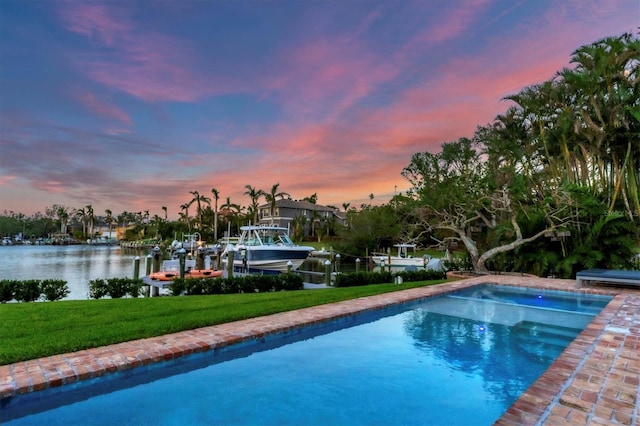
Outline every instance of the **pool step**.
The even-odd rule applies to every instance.
[[[526,333],[533,336],[550,337],[564,337],[569,338],[569,341],[573,340],[580,332],[582,330],[577,328],[551,324],[544,324],[527,321],[521,321],[514,327],[517,331]]]
[[[518,341],[518,347],[527,354],[546,362],[554,359],[570,344],[580,331],[579,329],[549,324],[544,324],[522,321],[514,327],[515,337]]]

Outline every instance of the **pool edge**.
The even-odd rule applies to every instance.
[[[473,278],[340,302],[161,336],[0,366],[0,398],[5,399],[13,396],[63,385],[137,367],[210,350],[253,339],[362,312],[421,299],[485,283],[616,296],[563,352],[537,381],[533,383],[496,423],[500,425],[569,424],[607,424],[615,421],[621,424],[637,424],[639,417],[637,404],[640,382],[640,291],[613,287],[590,287],[576,288],[573,280],[533,278],[529,276],[494,275]]]

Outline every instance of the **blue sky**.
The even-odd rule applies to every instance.
[[[472,135],[477,126],[486,124],[510,106],[502,97],[548,79],[568,64],[572,52],[582,45],[640,27],[640,0],[589,0],[331,1],[327,0],[269,1],[36,1],[0,0],[0,210],[32,214],[56,203],[79,209],[90,204],[96,213],[148,210],[161,216],[166,205],[170,217],[177,218],[181,205],[192,200],[191,190],[211,197],[211,188],[219,190],[222,204],[228,196],[233,204],[249,205],[245,185],[268,191],[274,183],[297,200],[317,193],[319,204],[358,207],[372,195],[378,204],[409,187],[400,174],[415,152],[438,151],[441,143]]]

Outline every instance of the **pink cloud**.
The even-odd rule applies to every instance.
[[[94,44],[101,45],[107,49],[101,50],[95,49],[93,53],[78,56],[75,61],[88,77],[108,87],[114,88],[142,100],[150,102],[169,101],[190,102],[198,100],[213,94],[227,93],[240,85],[235,78],[229,78],[219,74],[208,77],[196,64],[198,56],[190,42],[181,38],[146,32],[135,26],[129,18],[127,10],[108,3],[106,4],[80,4],[76,7],[69,7],[62,10],[62,16],[68,30],[86,37]]]
[[[68,30],[84,36],[95,42],[111,46],[124,34],[128,33],[133,28],[127,17],[120,9],[98,3],[85,3],[73,2],[61,10],[61,16]]]
[[[331,120],[367,96],[381,84],[391,81],[399,72],[398,68],[364,44],[354,39],[345,39],[337,36],[333,38],[328,38],[304,42],[292,49],[281,53],[283,67],[274,72],[275,78],[268,77],[265,81],[266,86],[281,103],[285,109],[299,117],[312,112],[316,115],[322,108],[327,119]]]
[[[80,100],[91,110],[99,115],[107,118],[114,119],[120,122],[128,125],[132,125],[132,120],[126,113],[114,105],[97,99],[93,93],[87,92],[79,95]]]
[[[6,175],[0,175],[0,186],[5,186],[7,185],[16,179],[16,176]]]

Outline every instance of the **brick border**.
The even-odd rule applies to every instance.
[[[294,329],[418,299],[437,295],[484,283],[491,283],[616,296],[550,366],[537,381],[533,383],[496,423],[496,425],[558,425],[639,424],[640,366],[640,290],[623,289],[610,287],[585,287],[577,289],[573,280],[546,279],[512,275],[495,275],[471,278],[439,285],[412,289],[314,307],[161,336],[0,366],[0,398],[9,398],[13,396],[55,387],[196,353],[203,352]]]

